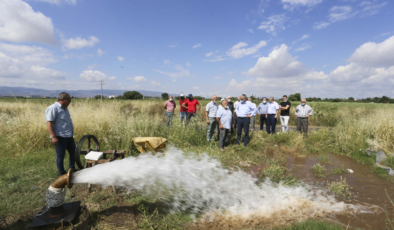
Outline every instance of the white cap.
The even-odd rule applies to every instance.
[[[223,98],[222,97],[221,101],[227,100]]]
[[[185,94],[180,94],[181,97],[185,96],[183,95]]]

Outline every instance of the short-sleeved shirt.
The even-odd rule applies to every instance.
[[[212,101],[210,102],[206,105],[206,112],[208,112],[208,117],[216,117],[216,114],[218,110],[218,106],[216,102],[215,103]]]
[[[74,128],[73,125],[70,115],[69,111],[66,107],[64,110],[62,106],[60,103],[56,102],[50,106],[46,109],[45,114],[46,121],[53,121],[52,125],[56,136],[65,137],[73,137]]]
[[[164,105],[166,106],[166,111],[169,112],[174,112],[174,111],[176,107],[176,103],[173,101],[167,100],[169,101],[166,101]]]
[[[226,109],[222,107],[220,107],[217,112],[216,117],[220,119],[221,124],[222,124],[224,129],[231,129],[232,115],[230,109]]]
[[[187,100],[185,103],[185,104],[188,108],[187,112],[191,113],[195,113],[196,111],[196,105],[199,104],[198,100],[194,99],[191,101],[192,100]]]
[[[283,102],[283,101],[279,104],[283,107],[287,107],[285,106],[289,105],[289,108],[285,110],[281,110],[281,111],[280,115],[283,116],[290,116],[290,111],[291,103],[289,101]]]
[[[275,102],[269,103],[268,104],[268,114],[276,114],[277,110],[279,110],[279,106],[277,102],[273,101]]]
[[[188,112],[186,111],[188,110],[181,105],[187,101],[187,99],[186,99],[181,99],[179,100],[180,106],[180,112]]]
[[[262,113],[264,116],[267,112],[268,108],[268,103],[260,103],[257,109],[261,115]]]
[[[255,115],[257,109],[256,108],[251,102],[247,101],[245,102],[241,101],[237,106],[236,113],[238,116],[239,117],[247,117],[247,115],[251,115],[251,116]]]

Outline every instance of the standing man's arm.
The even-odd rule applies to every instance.
[[[207,124],[210,124],[209,118],[208,113],[209,115],[209,102],[206,106],[206,118]]]
[[[307,117],[308,118],[313,115],[313,109],[309,106],[310,109],[308,114]]]
[[[201,107],[201,105],[200,104],[196,104],[198,105],[198,110],[195,112],[198,113],[200,111]]]
[[[216,119],[219,125],[220,129],[223,129],[223,126],[221,122],[219,117],[216,117]]]
[[[188,108],[184,102],[182,105],[182,107],[183,107],[187,109],[188,109]]]
[[[167,102],[165,102],[164,107],[164,109],[167,109]]]
[[[298,114],[297,109],[298,111],[298,105],[295,110],[295,114],[296,118],[298,118]]]
[[[55,145],[58,145],[58,140],[55,134],[53,127],[53,121],[47,121],[47,128],[51,136],[52,143]]]

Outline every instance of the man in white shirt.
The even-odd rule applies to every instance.
[[[252,114],[250,118],[251,130],[255,130],[255,117],[256,113],[255,113],[253,114]],[[257,107],[255,103],[252,102],[252,98],[248,98],[248,101],[251,102],[252,106],[254,107],[255,111],[257,111]]]
[[[220,142],[219,146],[221,151],[226,147],[224,146],[227,140],[227,138],[229,131],[233,125],[232,122],[232,114],[230,109],[226,100],[223,100],[221,103],[222,105],[218,110],[216,117],[216,119],[219,125],[220,131]]]
[[[277,102],[275,102],[273,97],[270,97],[269,99],[268,108],[266,114],[266,120],[267,118],[266,125],[266,130],[268,134],[275,134],[275,131],[278,114],[279,108],[279,106]]]
[[[237,130],[237,117],[236,113],[237,107],[240,102],[241,98],[241,96],[238,96],[238,100],[234,103],[234,110],[233,117],[234,129]]]
[[[218,108],[218,106],[216,102],[217,100],[217,96],[215,95],[212,96],[212,101],[207,104],[206,107],[206,112],[207,130],[207,141],[209,142],[212,140],[214,140],[214,135],[216,127],[217,129],[217,124],[216,115]]]
[[[306,104],[306,100],[304,97],[301,101],[301,104],[297,106],[295,110],[295,114],[297,118],[297,131],[301,133],[304,132],[306,135],[308,132],[308,118],[313,115],[313,110],[310,106]]]

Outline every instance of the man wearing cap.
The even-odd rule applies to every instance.
[[[255,113],[255,109],[252,104],[251,102],[247,101],[247,98],[245,94],[243,94],[240,99],[241,99],[239,104],[238,105],[236,110],[238,127],[237,130],[237,145],[239,145],[241,140],[242,130],[243,127],[245,133],[244,140],[244,147],[246,147],[248,141],[249,133],[250,117]]]
[[[201,106],[198,100],[194,99],[192,94],[189,94],[188,96],[188,100],[185,101],[182,105],[183,107],[187,109],[187,118],[186,123],[187,125],[190,121],[191,117],[195,117],[194,118],[195,123],[197,123],[197,115],[201,108]],[[198,110],[197,108],[198,105]]]
[[[182,95],[181,93],[179,102],[180,108],[180,120],[182,123],[183,118],[186,124],[187,116],[187,109],[181,105],[183,105],[183,104],[187,99],[186,100],[183,93]]]
[[[266,124],[266,114],[268,109],[267,98],[265,97],[263,97],[262,103],[260,103],[257,109],[260,116],[260,131],[263,131],[264,125],[265,122]]]
[[[166,108],[167,122],[167,126],[171,125],[170,124],[170,120],[171,122],[174,116],[174,112],[176,107],[176,103],[173,100],[173,96],[170,95],[169,98],[169,100],[165,102],[164,107],[165,110]]]
[[[233,121],[234,119],[234,102],[233,104],[231,96],[228,96],[227,99],[227,106],[228,106],[231,113],[233,115],[232,119]],[[231,134],[233,134],[234,128],[233,129],[234,125],[233,125],[231,125]],[[235,123],[232,121],[233,124]]]
[[[217,100],[217,96],[215,95],[214,95],[210,98],[212,98],[212,101],[207,104],[206,107],[206,113],[207,131],[207,141],[209,142],[212,140],[214,140],[214,136],[215,130],[217,127],[217,123],[218,125],[216,118],[216,114],[218,110]]]
[[[255,130],[255,117],[256,113],[253,113],[250,118],[251,130]],[[252,102],[252,98],[248,98],[248,100],[252,105],[254,107],[254,111],[256,111],[257,113],[256,104]]]
[[[307,136],[308,132],[308,118],[313,115],[313,110],[310,106],[306,104],[306,100],[304,97],[301,101],[301,104],[297,106],[295,110],[295,114],[297,119],[297,131],[301,133],[304,132]]]
[[[279,108],[279,106],[277,102],[275,102],[273,97],[270,97],[269,99],[268,108],[266,114],[267,123],[266,126],[266,130],[268,134],[275,134],[275,131],[278,114]]]
[[[287,99],[287,95],[284,95],[283,97],[283,101],[280,103],[279,108],[281,110],[280,115],[280,119],[282,127],[282,132],[287,133],[288,133],[289,130],[288,125],[290,117],[290,110],[291,104]]]

